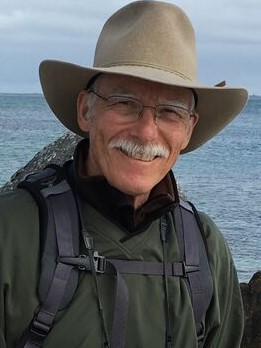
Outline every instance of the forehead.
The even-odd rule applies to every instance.
[[[103,74],[99,79],[98,86],[100,91],[108,93],[124,93],[130,95],[145,97],[153,97],[157,99],[166,99],[175,100],[179,99],[184,100],[191,100],[192,90],[186,88],[168,85],[128,76],[108,74]]]

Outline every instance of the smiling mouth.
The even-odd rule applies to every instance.
[[[159,157],[160,156],[153,156],[143,153],[135,152],[135,155],[134,153],[130,153],[122,149],[117,149],[119,150],[125,155],[130,158],[141,161],[146,162],[151,162],[155,159]]]
[[[156,159],[159,158],[167,159],[169,156],[169,150],[164,146],[160,144],[146,143],[123,139],[115,139],[110,142],[109,146],[114,149],[120,150],[123,154],[131,159],[133,159],[144,162],[151,162]]]

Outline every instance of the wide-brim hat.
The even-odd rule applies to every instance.
[[[195,38],[194,29],[187,15],[178,7],[169,3],[145,0],[132,2],[115,13],[107,20],[101,32],[97,43],[93,67],[84,67],[65,62],[53,60],[44,60],[39,67],[40,79],[44,95],[51,109],[64,126],[76,134],[86,137],[86,133],[81,132],[77,122],[77,97],[80,91],[84,89],[90,80],[99,73],[127,75],[172,86],[188,87],[195,90],[198,98],[196,110],[199,114],[199,120],[195,127],[188,145],[183,151],[183,153],[191,151],[197,148],[213,137],[237,116],[246,104],[248,96],[247,89],[228,87],[222,83],[212,87],[204,85],[198,82],[196,76],[196,65]]]

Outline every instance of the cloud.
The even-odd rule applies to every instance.
[[[179,5],[188,4],[189,6],[188,12],[194,24],[200,41],[205,42],[221,42],[230,44],[231,42],[239,44],[256,43],[261,44],[261,24],[260,20],[261,10],[261,2],[253,1],[246,1],[236,0],[238,1],[227,0],[211,1],[203,0],[199,2],[190,0],[192,1],[178,1]]]
[[[72,62],[83,65],[91,65],[96,42],[100,31],[106,19],[119,8],[129,3],[129,0],[97,0],[93,1],[81,0],[74,1],[64,0],[23,0],[2,0],[0,18],[0,43],[1,47],[0,66],[0,91],[4,91],[6,85],[15,87],[12,83],[14,76],[19,79],[19,85],[36,86],[38,78],[38,65],[41,60],[48,58],[58,59]],[[237,83],[237,68],[242,78],[244,69],[247,74],[246,79],[251,89],[258,88],[261,95],[261,87],[254,86],[257,73],[253,68],[258,69],[258,63],[261,59],[261,24],[260,20],[261,8],[261,2],[254,0],[203,0],[199,1],[191,0],[177,0],[172,2],[183,8],[191,19],[195,28],[197,38],[200,74],[204,79],[217,81],[223,72],[229,71],[233,82]]]
[[[6,38],[14,40],[38,39],[39,40],[55,40],[59,38],[63,40],[70,39],[78,40],[83,36],[87,39],[94,36],[97,36],[105,20],[116,10],[131,1],[117,0],[98,0],[94,1],[78,0],[74,2],[66,0],[47,1],[41,0],[36,1],[30,0],[26,0],[22,2],[19,0],[2,0],[0,19],[0,39]],[[194,24],[200,40],[207,41],[212,38],[214,40],[228,42],[232,41],[241,42],[261,42],[261,27],[260,22],[261,6],[261,2],[240,0],[235,1],[229,0],[222,0],[218,1],[208,0],[201,0],[200,2],[193,0],[178,0],[173,2],[182,7],[188,14]]]
[[[1,39],[6,39],[14,41],[39,40],[51,41],[59,39],[70,39],[77,40],[77,38],[87,34],[87,36],[92,36],[100,22],[100,17],[98,13],[93,17],[93,13],[87,14],[85,8],[78,12],[68,7],[66,0],[60,10],[60,11],[55,0],[54,4],[56,4],[53,8],[48,7],[41,8],[41,2],[35,4],[30,7],[21,8],[17,7],[12,11],[6,9],[0,16],[0,31]],[[88,18],[86,22],[85,14]]]

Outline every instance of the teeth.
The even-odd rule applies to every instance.
[[[122,152],[124,152],[128,157],[132,158],[146,162],[149,162],[155,159],[155,157],[140,153],[136,153],[134,154],[126,152],[122,150]]]

